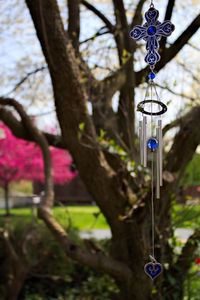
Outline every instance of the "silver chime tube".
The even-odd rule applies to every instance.
[[[160,186],[164,185],[163,184],[163,145],[162,130],[162,120],[158,120],[159,136],[158,135],[159,145],[159,157],[160,163],[159,161],[160,169],[160,173],[159,171],[160,177]]]
[[[140,162],[142,166],[144,162],[143,144],[143,121],[139,121],[139,131],[140,147]]]
[[[159,138],[160,132],[160,128],[158,128],[160,127],[156,128],[156,134],[158,142],[159,143],[158,148],[156,152],[156,198],[159,199],[160,197],[160,147]]]
[[[145,116],[143,116],[143,166],[146,167],[147,167],[147,144],[146,146],[147,138],[147,117]]]

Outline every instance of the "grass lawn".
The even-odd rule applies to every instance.
[[[98,229],[108,229],[108,226],[104,217],[100,212],[98,206],[69,206],[65,207],[57,207],[53,208],[53,214],[60,224],[67,227],[70,223],[74,228],[75,227],[81,230]],[[190,206],[174,205],[173,208],[172,217],[173,223],[176,228],[187,228],[194,229],[200,226],[200,206]],[[31,208],[17,208],[11,209],[12,219],[11,217],[13,223],[23,217],[23,220],[28,222],[32,218]],[[5,214],[5,210],[0,210],[0,217]],[[0,218],[0,223],[5,219]]]
[[[74,227],[81,229],[87,230],[88,229],[108,229],[108,226],[106,221],[104,217],[100,212],[99,208],[96,206],[68,206],[66,207],[55,207],[53,210],[53,214],[58,221],[63,225],[67,225],[70,221]]]
[[[54,207],[53,209],[53,213],[54,217],[58,220],[60,224],[64,226],[68,226],[70,224],[74,227],[75,227],[82,230],[97,229],[108,229],[108,226],[104,217],[100,212],[98,207],[96,206],[69,206],[65,207]],[[15,208],[10,210],[11,214],[13,214],[12,218],[12,222],[19,220],[19,218],[23,217],[23,220],[28,222],[31,219],[32,215],[31,208]],[[0,216],[2,216],[6,213],[4,209],[0,210]],[[0,218],[0,222],[2,222],[2,218]]]

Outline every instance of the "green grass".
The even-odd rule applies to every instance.
[[[63,225],[65,225],[69,224],[69,220],[71,222],[73,227],[76,227],[80,229],[107,229],[108,227],[107,223],[104,217],[100,212],[98,207],[96,206],[70,206],[66,207],[57,207],[53,209],[53,214],[58,221]]]
[[[98,207],[96,206],[68,206],[66,207],[57,207],[53,208],[53,213],[54,217],[58,220],[61,225],[66,226],[71,225],[81,230],[98,229],[107,229],[108,227],[107,223],[104,217],[101,213],[98,215],[99,211],[100,212]],[[28,222],[32,217],[31,208],[14,208],[16,209],[11,209],[10,211],[13,216],[12,217],[12,222],[15,223],[19,218],[23,218],[23,220]],[[0,210],[0,216],[3,216],[5,214],[5,210]]]
[[[98,229],[107,229],[108,226],[104,217],[101,213],[98,215],[100,209],[96,206],[69,206],[65,207],[57,207],[53,208],[53,214],[62,226],[66,226],[71,225],[81,230]],[[200,226],[200,206],[190,206],[174,205],[173,208],[172,217],[173,223],[176,228],[187,228],[194,229]],[[29,222],[32,217],[31,212],[31,208],[17,208],[11,209],[12,219],[12,223],[14,223],[22,217],[25,222]],[[5,210],[0,210],[0,216],[5,215]],[[3,218],[0,218],[0,222],[2,222]]]

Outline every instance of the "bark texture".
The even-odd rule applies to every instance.
[[[7,231],[0,228],[0,240],[2,240],[5,247],[4,253],[5,251],[6,255],[6,256],[4,264],[5,269],[3,268],[4,272],[6,269],[6,271],[3,275],[2,273],[2,277],[1,281],[6,276],[6,272],[8,274],[7,279],[4,285],[4,290],[2,290],[2,299],[9,300],[17,300],[21,289],[23,285],[28,272],[28,267],[25,262],[23,257],[20,257],[14,248],[11,241],[10,240],[9,235]]]

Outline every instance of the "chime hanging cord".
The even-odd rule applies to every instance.
[[[152,257],[154,258],[154,226],[154,154],[152,150],[152,162],[151,169],[152,167],[151,173],[152,171],[151,190],[151,205],[152,221]],[[153,103],[151,102],[151,135],[153,138],[153,119],[152,115],[153,109]],[[153,94],[152,87],[152,81],[150,84],[151,98],[152,101]]]
[[[153,150],[152,153],[152,164],[151,169],[152,167],[151,173],[152,171],[151,189],[151,204],[152,222],[152,255],[153,259],[155,259],[154,254],[155,243],[154,240],[155,240],[154,225],[155,221],[154,223],[154,159]],[[152,116],[153,108],[153,101],[151,104],[151,135],[153,138],[153,120]],[[152,99],[153,93],[152,88],[153,82],[150,82],[151,90],[151,101]],[[150,7],[154,7],[154,5],[153,0],[151,0]],[[154,67],[154,66],[153,66],[150,68],[153,73]]]

